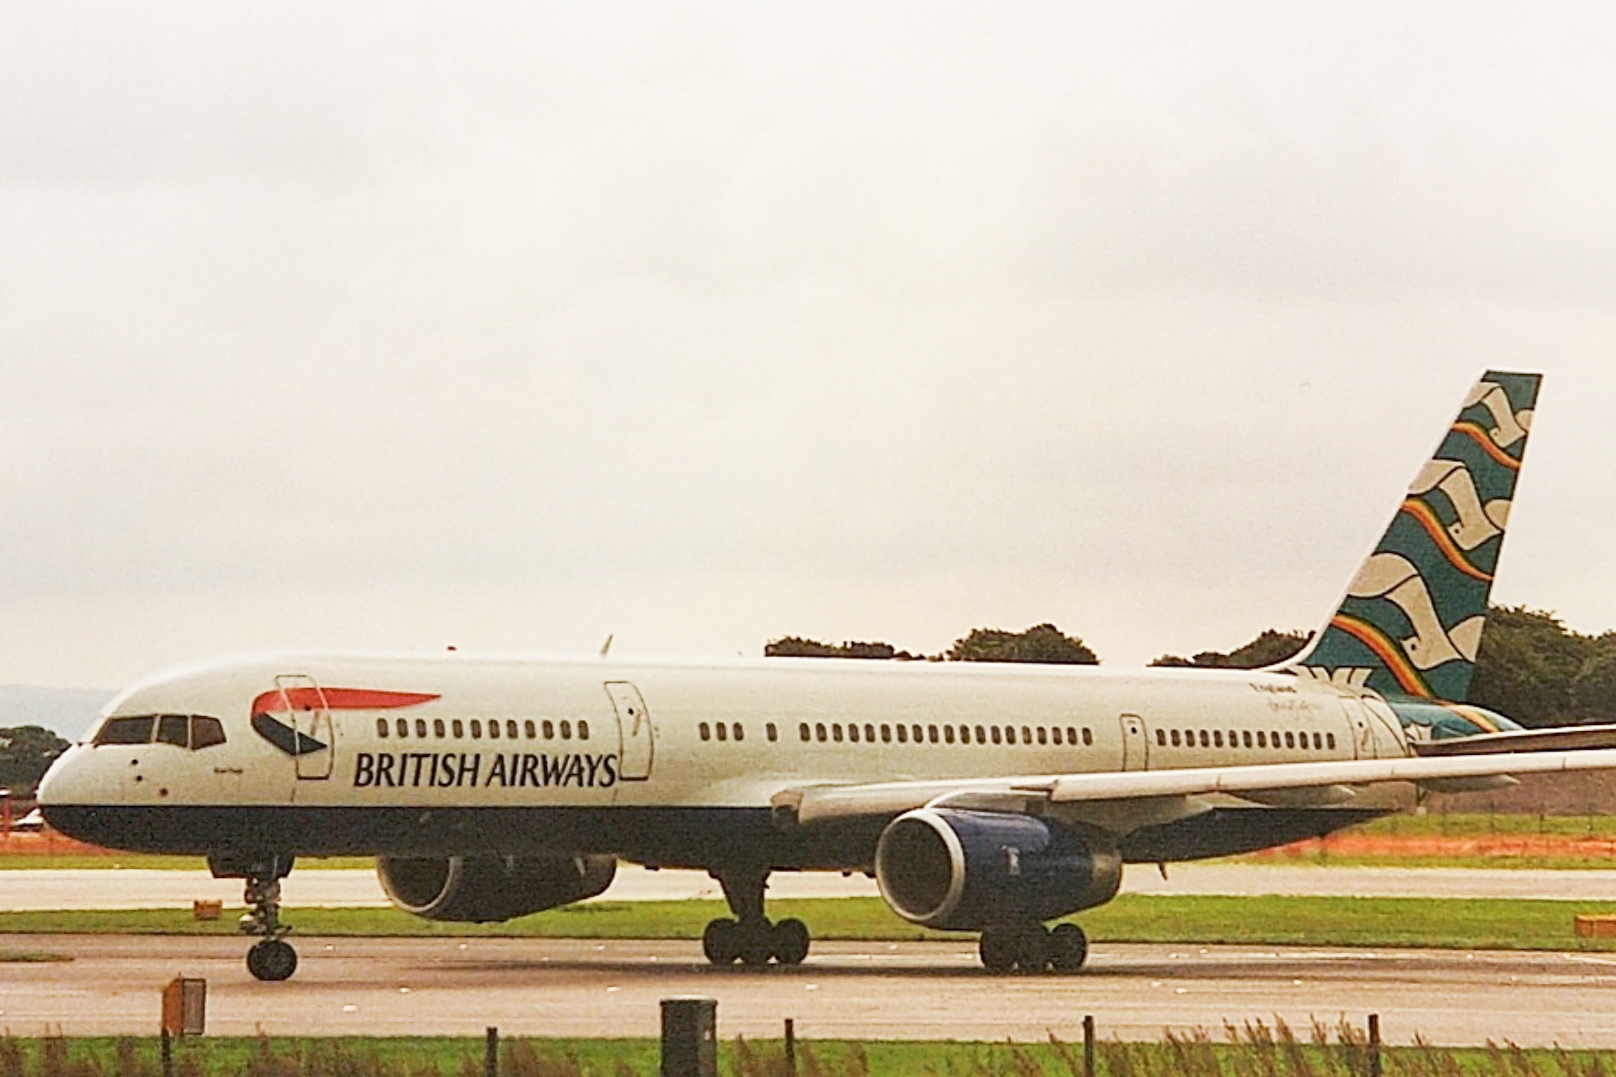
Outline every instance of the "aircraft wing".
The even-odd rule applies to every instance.
[[[1441,783],[1457,780],[1569,771],[1616,769],[1616,748],[1558,751],[1273,764],[1146,771],[1019,776],[980,779],[903,781],[849,785],[818,785],[784,790],[771,799],[776,810],[793,812],[799,824],[863,816],[895,814],[927,806],[1019,811],[1036,802],[1052,803],[1122,801],[1214,794],[1255,795],[1277,790],[1326,789],[1390,782]]]

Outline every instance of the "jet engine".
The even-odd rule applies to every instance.
[[[503,921],[602,894],[614,879],[616,860],[608,856],[537,858],[527,857],[455,857],[439,858],[379,857],[378,876],[391,902],[408,913],[431,920],[471,922]]]
[[[1118,893],[1122,863],[1114,843],[1101,834],[1024,815],[925,807],[899,816],[883,830],[875,855],[876,876],[883,897],[899,916],[923,926],[953,930],[979,930],[991,925],[1022,920],[1044,921],[1105,903]]]

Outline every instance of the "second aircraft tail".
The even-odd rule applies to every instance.
[[[1467,393],[1458,415],[1433,457],[1422,467],[1385,534],[1355,576],[1337,610],[1304,651],[1281,668],[1384,694],[1464,702],[1469,688],[1493,580],[1541,379],[1539,374],[1489,372]]]

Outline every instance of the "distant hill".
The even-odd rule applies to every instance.
[[[0,686],[0,727],[38,725],[52,730],[72,742],[80,739],[94,722],[100,709],[115,693],[110,690],[65,689],[28,686]]]

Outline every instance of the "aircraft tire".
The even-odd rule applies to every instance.
[[[1051,966],[1058,972],[1073,972],[1083,968],[1088,954],[1088,941],[1084,932],[1077,924],[1067,922],[1056,925],[1050,933]]]
[[[704,955],[710,963],[721,966],[733,964],[741,955],[741,926],[738,920],[721,918],[709,921],[704,929],[702,937],[702,947]]]
[[[774,924],[771,933],[771,941],[774,958],[782,965],[800,965],[807,957],[810,947],[811,938],[807,927],[800,919],[789,918]]]
[[[773,957],[774,943],[773,925],[765,921],[760,923],[742,925],[740,929],[739,956],[742,963],[750,967],[765,967]]]
[[[288,980],[296,971],[298,959],[295,949],[288,943],[279,939],[266,939],[252,946],[247,953],[246,962],[249,971],[257,980],[273,982]]]
[[[1041,974],[1050,966],[1052,954],[1051,933],[1042,925],[1034,922],[1023,925],[1016,931],[1015,954],[1015,966],[1018,971],[1027,974]]]
[[[1002,974],[1011,972],[1016,964],[1018,944],[1018,930],[1011,925],[994,925],[983,930],[979,942],[979,956],[985,968],[991,973]]]

